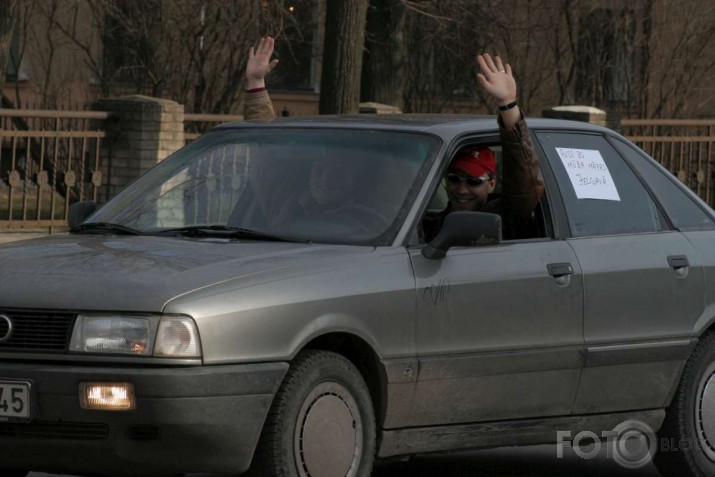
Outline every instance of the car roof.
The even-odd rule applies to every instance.
[[[261,127],[291,128],[307,127],[349,129],[364,129],[393,130],[432,133],[438,135],[444,135],[453,136],[469,132],[483,132],[496,131],[496,116],[475,115],[437,114],[357,114],[355,115],[329,115],[280,118],[244,121],[225,123],[214,128],[216,130]],[[611,131],[603,127],[584,122],[565,120],[527,117],[526,121],[531,129],[564,129],[599,132]]]

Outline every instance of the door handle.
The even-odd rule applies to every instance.
[[[564,277],[562,276],[570,275],[574,273],[572,265],[569,263],[553,263],[547,265],[548,274],[555,278]]]
[[[690,266],[686,255],[674,255],[672,256],[668,256],[667,258],[669,266],[674,269],[679,269],[684,268]]]

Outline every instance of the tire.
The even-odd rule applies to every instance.
[[[6,469],[0,468],[0,476],[5,477],[26,477],[29,473],[29,471],[25,470]]]
[[[375,418],[370,394],[362,376],[352,363],[342,356],[333,352],[312,350],[300,353],[293,362],[274,400],[264,426],[249,474],[266,477],[370,477],[375,455],[376,428]]]
[[[658,450],[654,459],[656,466],[664,477],[687,476],[700,477],[715,475],[715,332],[709,332],[703,335],[685,366],[681,381],[671,404],[666,413],[666,417],[662,427],[658,434]]]

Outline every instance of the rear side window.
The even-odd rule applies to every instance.
[[[682,231],[695,230],[715,229],[715,222],[677,183],[678,179],[669,174],[664,168],[660,167],[632,145],[618,139],[615,143],[616,147],[621,153],[627,159],[650,186],[653,190],[657,199],[661,204],[675,227]]]
[[[564,201],[572,236],[577,237],[651,232],[663,230],[663,222],[657,207],[642,184],[612,145],[602,135],[570,133],[538,133],[537,137],[542,145],[553,168]]]

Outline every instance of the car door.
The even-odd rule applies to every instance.
[[[609,412],[662,407],[666,404],[691,345],[684,322],[694,323],[703,311],[704,275],[702,265],[691,244],[681,232],[673,229],[642,182],[603,134],[544,131],[535,133],[547,156],[558,182],[571,233],[568,243],[574,250],[583,274],[585,294],[584,319],[585,363],[574,408],[576,414]]]
[[[492,246],[453,247],[443,259],[427,259],[421,253],[421,247],[413,247],[410,252],[417,290],[416,347],[420,363],[409,426],[423,426],[570,414],[574,402],[582,360],[580,353],[583,345],[582,313],[583,291],[580,269],[573,250],[565,241],[544,237],[533,239],[503,242]]]

